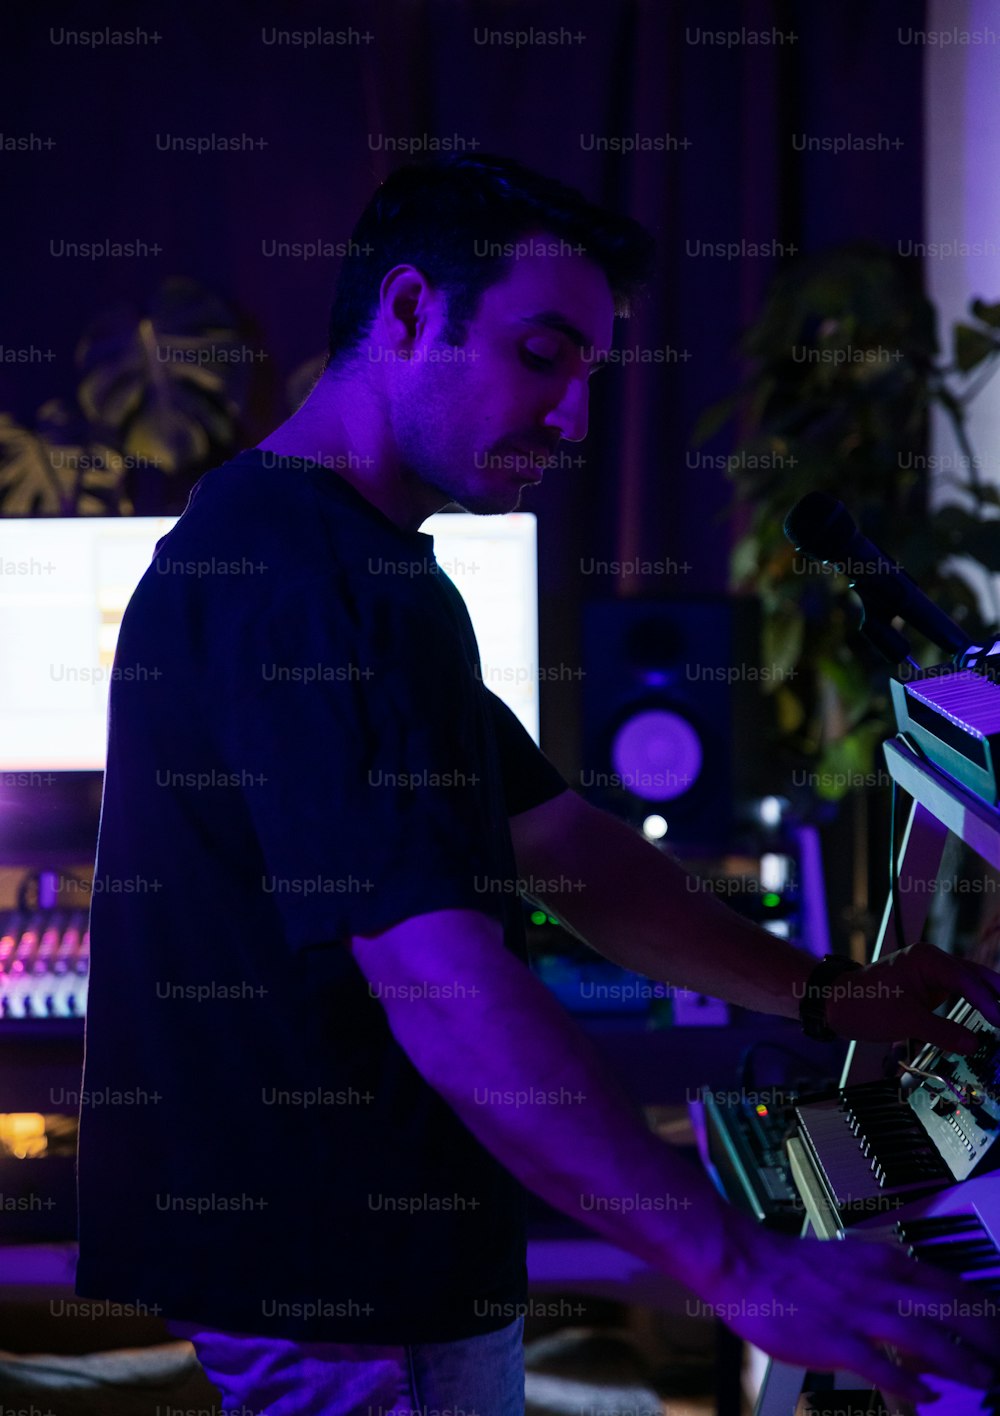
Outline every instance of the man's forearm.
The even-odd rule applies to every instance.
[[[353,954],[373,987],[377,983],[393,1034],[424,1079],[441,1094],[469,1130],[524,1184],[570,1216],[705,1295],[737,1252],[752,1242],[754,1226],[725,1203],[698,1167],[652,1134],[581,1030],[574,1025],[540,982],[503,947],[499,924],[469,911],[449,911],[410,920],[378,939],[352,941]]]
[[[564,813],[561,831],[518,831],[518,817],[512,822],[519,851],[519,866],[530,894],[534,884],[562,885],[561,890],[537,891],[538,898],[602,955],[652,979],[714,996],[753,1010],[796,1018],[806,979],[816,959],[729,909],[692,876],[625,823],[576,799],[572,813]],[[538,810],[539,825],[546,806]],[[530,858],[530,871],[521,862]]]

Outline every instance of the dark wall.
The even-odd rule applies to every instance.
[[[4,139],[35,133],[48,147],[0,152],[5,190],[0,344],[45,351],[39,363],[0,362],[0,409],[29,424],[43,400],[75,389],[73,354],[78,336],[97,315],[122,299],[141,306],[162,278],[178,273],[196,278],[239,311],[247,343],[263,350],[239,444],[254,444],[287,413],[284,380],[299,363],[322,350],[336,260],[268,257],[264,242],[343,241],[378,179],[402,157],[384,151],[383,137],[453,137],[524,160],[649,223],[661,242],[660,274],[646,307],[618,333],[621,347],[659,351],[668,362],[615,369],[595,396],[583,465],[547,479],[528,506],[540,515],[543,662],[578,663],[580,606],[588,596],[724,588],[730,528],[717,520],[730,492],[717,464],[691,466],[686,442],[698,412],[732,387],[740,374],[734,347],[780,260],[848,238],[919,239],[921,228],[921,47],[899,43],[897,30],[919,25],[923,6],[905,1],[623,0],[505,3],[500,0],[360,0],[192,4],[167,7],[133,4],[27,7],[0,20],[0,78]],[[542,723],[547,747],[566,772],[576,769],[578,684],[545,684]],[[263,144],[244,152],[158,152],[157,135],[247,135]],[[55,255],[61,241],[143,241],[159,250],[136,258],[85,260]],[[371,34],[360,43],[307,47],[264,43],[264,32],[320,28]],[[107,28],[158,35],[144,44],[96,47],[60,42],[64,32]],[[572,37],[558,45],[477,44],[477,30],[561,30]],[[885,135],[892,146],[871,152],[802,151],[804,138]],[[581,574],[589,559],[673,561],[674,574]],[[593,137],[668,138],[671,150],[629,153],[589,151]],[[705,254],[707,244],[777,243],[770,256]],[[736,31],[737,42],[707,43],[704,32]],[[728,446],[722,438],[705,451],[719,460]],[[780,43],[751,43],[769,31]]]

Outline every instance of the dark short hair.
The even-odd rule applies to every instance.
[[[329,364],[354,351],[371,327],[383,276],[397,264],[413,264],[435,288],[444,289],[447,299],[447,341],[457,345],[464,342],[467,325],[477,312],[483,292],[506,275],[516,257],[494,249],[511,245],[534,232],[543,232],[586,254],[601,268],[610,286],[616,315],[627,316],[638,293],[649,283],[653,272],[655,240],[639,222],[592,204],[578,191],[507,158],[489,154],[448,154],[430,161],[399,167],[381,184],[356,223],[340,272],[329,317]]]

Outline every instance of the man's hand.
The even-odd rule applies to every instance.
[[[916,1374],[943,1376],[983,1390],[995,1381],[1000,1349],[1000,1324],[995,1317],[969,1316],[982,1306],[971,1302],[974,1291],[953,1277],[907,1257],[901,1247],[850,1237],[842,1241],[790,1238],[757,1228],[746,1228],[727,1250],[728,1264],[708,1281],[688,1280],[713,1313],[738,1334],[780,1360],[817,1370],[850,1372],[874,1383],[890,1403],[932,1400],[933,1394]],[[893,1364],[882,1345],[895,1347],[900,1365]]]
[[[953,995],[960,995],[974,1005],[989,1023],[1000,1027],[1000,975],[977,963],[960,961],[923,941],[891,954],[866,967],[841,976],[833,981],[824,1016],[829,1027],[841,1037],[886,1043],[911,1037],[966,1056],[975,1052],[980,1040],[968,1029],[935,1014],[933,1010]]]

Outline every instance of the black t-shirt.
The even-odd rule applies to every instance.
[[[523,1190],[416,1071],[390,1032],[382,1004],[343,942],[429,911],[469,907],[501,920],[506,948],[525,959],[523,918],[507,817],[556,796],[567,784],[480,676],[475,638],[462,597],[434,561],[432,536],[400,530],[332,469],[249,449],[200,479],[178,524],[163,538],[123,617],[111,682],[107,763],[91,912],[91,961],[78,1165],[79,1295],[153,1306],[168,1317],[304,1341],[411,1342],[459,1339],[505,1326],[526,1292]]]

